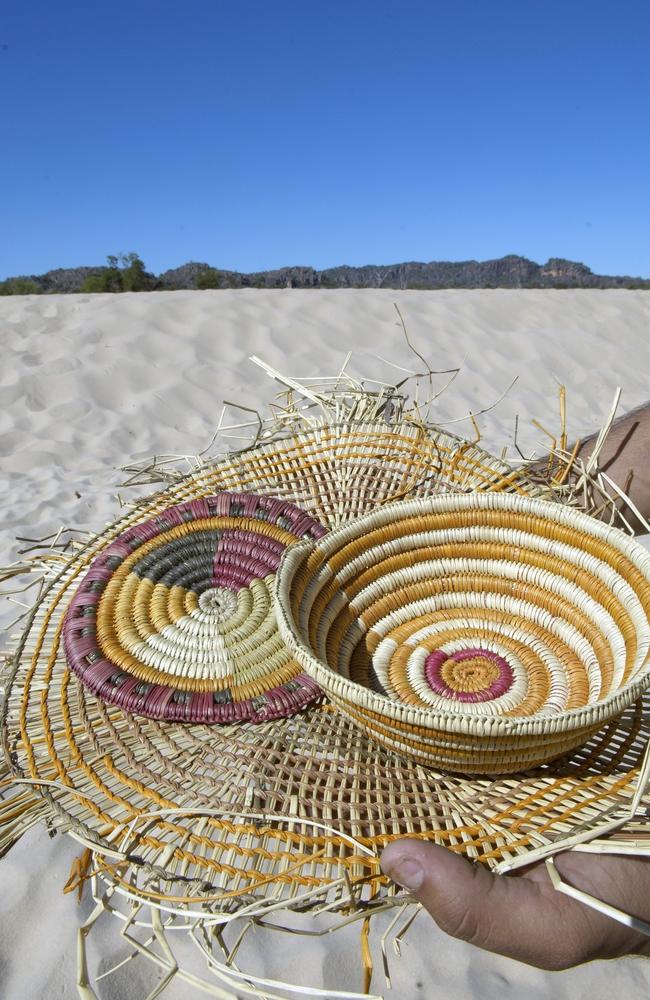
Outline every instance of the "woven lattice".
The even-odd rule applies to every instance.
[[[7,682],[3,734],[16,792],[2,806],[5,845],[36,819],[46,818],[94,848],[105,877],[142,897],[167,907],[208,906],[212,912],[243,908],[245,912],[262,912],[270,905],[350,907],[361,896],[376,907],[390,890],[378,867],[377,854],[388,840],[408,833],[436,841],[495,867],[513,867],[570,840],[594,838],[601,828],[611,829],[633,801],[647,734],[640,701],[627,708],[620,720],[608,723],[573,755],[548,767],[502,779],[462,778],[421,766],[417,761],[379,746],[325,702],[290,717],[262,723],[213,726],[143,719],[94,696],[67,667],[62,640],[66,613],[91,564],[121,536],[173,506],[227,491],[260,493],[290,502],[330,529],[389,501],[405,497],[474,490],[536,495],[544,492],[519,473],[467,442],[405,422],[390,427],[378,422],[322,427],[257,447],[207,467],[142,502],[85,546],[70,555],[29,616]],[[642,819],[634,829],[638,838],[648,835]]]
[[[374,511],[328,534],[315,545],[305,542],[286,551],[277,579],[280,631],[296,657],[339,707],[379,742],[433,765],[469,772],[511,772],[550,761],[576,748],[638,697],[647,686],[650,639],[650,554],[632,538],[574,509],[543,500],[507,494],[473,493],[403,501]]]
[[[292,659],[279,635],[270,592],[283,550],[300,538],[319,539],[327,530],[293,504],[256,494],[221,493],[167,508],[154,518],[131,526],[94,559],[70,603],[63,626],[64,645],[69,666],[89,688],[106,701],[141,715],[168,720],[217,723],[277,718],[300,709],[320,695],[317,686]]]

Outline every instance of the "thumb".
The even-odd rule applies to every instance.
[[[561,911],[566,897],[550,900],[537,883],[526,879],[492,875],[481,863],[472,863],[445,848],[418,840],[405,838],[393,842],[385,848],[381,857],[381,869],[398,884],[408,889],[428,911],[441,929],[450,935],[482,948],[546,969],[565,968],[573,963],[570,941],[566,941],[566,928],[562,929]]]

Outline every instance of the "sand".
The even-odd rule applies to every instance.
[[[297,378],[336,372],[350,350],[354,373],[387,379],[401,376],[378,356],[411,369],[420,364],[405,344],[394,302],[398,303],[413,342],[435,370],[463,367],[455,381],[435,402],[431,417],[455,433],[474,436],[468,413],[489,406],[518,378],[498,406],[477,418],[485,448],[513,456],[515,416],[519,414],[518,446],[527,454],[546,450],[544,435],[530,423],[533,416],[555,434],[559,427],[557,384],[566,385],[570,437],[595,431],[608,412],[616,387],[622,387],[621,412],[643,402],[650,393],[650,295],[639,291],[379,291],[239,290],[111,295],[29,296],[0,299],[2,343],[0,442],[2,454],[3,563],[17,557],[16,536],[42,537],[63,525],[98,530],[119,513],[120,466],[155,453],[194,454],[208,446],[225,398],[263,407],[276,391],[266,374],[247,360],[252,353]],[[75,996],[75,930],[92,905],[87,897],[80,907],[60,891],[79,846],[70,839],[35,828],[0,863],[0,980],[6,1000]],[[373,989],[401,1000],[518,1000],[521,996],[608,999],[614,991],[633,999],[649,994],[650,966],[638,958],[595,963],[560,974],[545,973],[446,938],[424,914],[418,918],[393,967],[393,989],[383,990],[379,958]],[[360,989],[357,930],[320,940],[257,934],[241,952],[241,966],[266,975],[289,974],[295,982],[334,989]],[[97,987],[101,1000],[135,1000],[146,995],[158,973],[139,961]],[[128,950],[107,917],[91,944],[91,969],[103,968]],[[194,995],[190,987],[176,980],[163,994],[170,1000]],[[7,622],[20,610],[4,604],[1,618]],[[440,375],[433,382],[440,388],[450,376]]]

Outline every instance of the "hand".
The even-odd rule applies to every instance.
[[[473,863],[443,847],[407,838],[390,843],[384,850],[380,861],[383,871],[421,902],[444,932],[477,946],[547,970],[561,970],[595,959],[615,958],[632,953],[650,955],[650,938],[553,889],[544,861],[510,875],[493,875],[480,863]],[[645,921],[650,922],[650,859],[628,858],[566,851],[555,857],[555,865],[564,881]]]

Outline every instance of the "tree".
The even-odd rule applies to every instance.
[[[42,290],[40,286],[29,278],[18,277],[8,279],[0,283],[0,295],[4,296],[13,295],[42,294]]]
[[[147,291],[154,289],[157,283],[155,277],[146,271],[144,263],[137,253],[131,252],[127,254],[121,253],[117,256],[113,255],[107,255],[107,267],[87,277],[82,286],[82,291],[91,293],[106,292]]]
[[[156,281],[153,275],[146,272],[144,263],[136,253],[130,253],[126,255],[120,255],[124,265],[121,271],[124,291],[146,291],[151,290],[155,287]]]
[[[208,289],[218,289],[222,287],[224,278],[223,273],[214,268],[211,267],[201,272],[197,279],[196,284],[197,289],[205,290]]]

